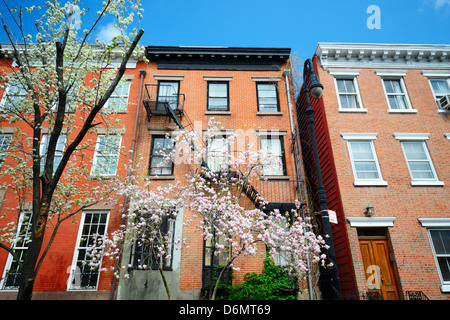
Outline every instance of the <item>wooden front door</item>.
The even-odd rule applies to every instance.
[[[377,292],[382,296],[384,300],[396,300],[400,299],[397,281],[395,275],[390,251],[387,239],[381,239],[378,237],[374,239],[367,239],[366,237],[358,239],[359,240],[367,282],[369,288],[369,292]]]

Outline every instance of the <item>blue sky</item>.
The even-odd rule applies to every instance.
[[[319,1],[287,0],[235,0],[219,1],[197,0],[141,0],[145,9],[141,27],[146,31],[140,43],[146,45],[198,46],[274,47],[289,47],[303,59],[313,56],[318,42],[392,43],[427,44],[450,44],[450,0],[349,0],[339,1],[323,0]],[[372,13],[367,13],[367,8],[372,5],[377,5],[380,11],[380,29],[369,29],[366,24]],[[28,6],[42,1],[8,0],[15,5]],[[93,6],[91,12],[96,12],[99,0],[85,1],[85,7]],[[97,34],[108,35],[108,27],[105,23],[98,28]],[[3,30],[0,34],[0,42],[7,41]]]

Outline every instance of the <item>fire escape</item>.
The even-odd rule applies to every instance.
[[[303,191],[298,192],[302,182],[294,180],[273,180],[265,181],[259,178],[253,179],[250,181],[243,176],[239,171],[226,172],[228,178],[235,180],[242,187],[242,191],[256,208],[262,208],[264,212],[268,213],[276,209],[283,211],[288,211],[295,208],[295,200],[300,198],[303,203]],[[178,93],[178,90],[174,90],[168,95],[169,90],[160,89],[162,83],[158,84],[145,84],[143,103],[147,113],[147,120],[150,121],[152,117],[165,116],[172,120],[181,131],[185,138],[189,143],[193,151],[198,155],[198,150],[191,138],[190,131],[195,130],[193,123],[184,109],[185,95]],[[203,265],[202,284],[203,290],[208,290],[208,285],[210,277],[211,267]],[[202,156],[201,164],[206,170],[211,171],[210,167]],[[229,283],[230,279],[229,271],[222,279],[222,283]],[[294,152],[299,152],[293,141],[292,146]],[[216,267],[213,272],[218,274],[220,270]],[[262,196],[266,202],[263,207]],[[199,139],[202,143],[204,139]],[[204,250],[207,245],[205,242]],[[167,92],[162,95],[161,92]]]

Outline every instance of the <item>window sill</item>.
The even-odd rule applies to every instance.
[[[399,114],[397,113],[404,114],[417,114],[418,112],[418,110],[416,109],[390,109],[389,108],[388,113]]]
[[[437,109],[439,110],[437,112],[440,114],[450,114],[450,110]]]
[[[231,111],[219,110],[208,110],[203,114],[208,115],[231,115]]]
[[[369,111],[365,108],[339,108],[338,111],[344,113],[366,113]]]
[[[115,179],[116,177],[116,175],[88,175],[87,179],[92,180],[108,180]]]
[[[354,181],[354,186],[388,186],[388,185],[387,181],[381,180],[370,180],[366,181],[358,180],[359,181]]]
[[[431,186],[443,186],[445,185],[443,181],[411,181],[411,185],[414,186],[426,186],[424,187]]]
[[[272,176],[263,176],[262,175],[261,180],[290,180],[290,176],[284,175],[274,175]]]
[[[257,116],[283,116],[283,113],[281,112],[268,112],[258,111],[257,114]]]
[[[450,292],[450,284],[443,284],[441,287],[441,292],[445,293]]]
[[[176,176],[174,175],[148,175],[147,177],[146,175],[146,180],[175,180],[176,178]]]

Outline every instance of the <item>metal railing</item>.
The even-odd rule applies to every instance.
[[[166,94],[158,94],[160,88],[166,85],[163,84],[145,84],[143,98],[142,102],[147,112],[147,120],[150,121],[151,116],[155,115],[170,116],[167,108],[171,108],[178,115],[176,116],[181,116],[183,112],[185,99],[185,95],[180,93]],[[173,91],[177,91],[174,87]]]

